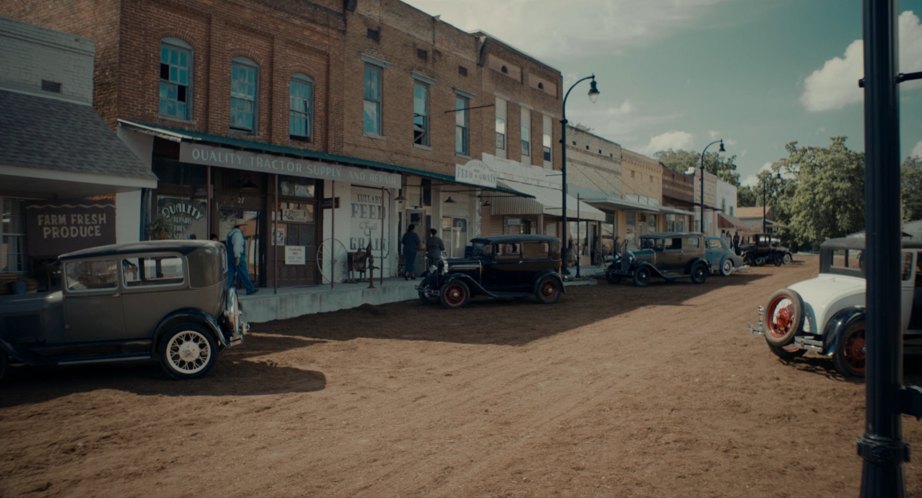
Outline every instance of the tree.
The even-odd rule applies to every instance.
[[[744,186],[738,187],[737,194],[737,203],[738,207],[752,207],[757,205],[757,199],[758,195],[755,187],[748,185]]]
[[[902,221],[909,221],[922,219],[922,157],[916,156],[914,157],[909,157],[901,164],[901,183],[902,217]]]
[[[785,145],[789,156],[773,164],[773,169],[781,173],[782,178],[793,179],[793,185],[788,179],[783,183],[781,199],[790,194],[790,203],[778,204],[780,211],[777,216],[785,226],[782,230],[800,245],[816,246],[828,238],[843,236],[864,229],[864,154],[849,150],[845,144],[847,137],[832,137],[829,147],[798,147],[797,141]]]
[[[701,157],[699,153],[691,151],[670,149],[665,151],[658,151],[652,155],[669,169],[685,174],[693,167],[697,171],[700,167]],[[704,157],[705,170],[717,175],[721,179],[737,187],[740,187],[739,176],[735,162],[736,156],[723,157],[716,152],[708,152]]]

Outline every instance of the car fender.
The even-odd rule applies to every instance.
[[[703,263],[709,274],[710,272],[710,266],[705,258],[698,257],[694,259],[686,265],[685,271],[686,275],[691,275],[693,270],[696,265]]]
[[[648,262],[640,262],[639,264],[633,265],[628,275],[632,276],[641,268],[645,267],[649,269],[652,275],[662,278],[665,278],[664,274],[654,265]]]
[[[824,343],[823,350],[823,355],[829,355],[834,353],[837,349],[843,333],[848,326],[859,320],[863,320],[867,309],[863,306],[855,306],[839,310],[829,319],[824,327],[823,338]]]
[[[496,297],[494,294],[488,291],[478,282],[468,275],[461,273],[457,273],[455,274],[450,274],[443,278],[439,288],[450,282],[458,280],[463,281],[471,291],[471,295],[482,294],[492,297]]]
[[[162,319],[158,324],[155,331],[153,339],[153,347],[157,348],[164,333],[169,327],[178,323],[188,321],[204,324],[218,342],[222,348],[230,347],[230,343],[217,320],[214,316],[201,310],[192,308],[178,310],[171,313]]]
[[[546,277],[549,276],[555,279],[560,285],[561,291],[566,294],[566,287],[561,276],[557,272],[550,270],[540,273],[534,278],[533,283],[532,293],[538,293],[538,285],[541,280]]]

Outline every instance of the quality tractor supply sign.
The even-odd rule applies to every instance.
[[[71,203],[35,203],[26,205],[26,234],[29,253],[36,256],[55,256],[68,252],[95,246],[115,243],[115,203],[99,202],[73,202]]]

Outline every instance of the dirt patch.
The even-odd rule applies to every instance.
[[[864,432],[864,385],[839,378],[828,359],[807,358],[785,365],[770,354],[762,339],[744,332],[757,307],[776,289],[816,273],[816,257],[803,257],[793,265],[757,268],[727,278],[711,277],[704,285],[572,286],[558,304],[547,306],[525,301],[477,302],[463,310],[447,310],[413,301],[256,325],[247,344],[226,352],[209,378],[187,382],[167,381],[156,367],[148,365],[16,371],[0,389],[0,496],[581,496],[856,496],[860,487],[862,460],[856,455],[855,439]],[[922,497],[922,463],[917,459],[903,466],[907,496]],[[904,441],[922,443],[922,423],[903,417]],[[919,363],[907,360],[907,381],[922,385]]]

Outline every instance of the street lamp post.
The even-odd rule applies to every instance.
[[[580,83],[586,80],[590,80],[590,88],[588,95],[590,101],[594,103],[600,93],[598,89],[594,74],[579,79],[570,86],[563,99],[562,108],[562,117],[561,121],[562,128],[561,139],[562,149],[561,153],[562,163],[562,220],[561,243],[562,267],[562,274],[568,275],[569,271],[567,267],[568,259],[567,240],[567,168],[566,151],[567,147],[566,138],[566,127],[568,122],[566,118],[566,107],[567,99],[571,91]]]
[[[767,175],[763,181],[762,189],[763,191],[763,212],[762,233],[767,233],[767,196],[768,184],[770,180],[772,183],[772,187],[771,190],[774,197],[774,182],[776,179],[780,180],[780,173],[775,175]]]
[[[703,235],[705,231],[704,211],[705,209],[704,202],[704,173],[705,169],[704,164],[704,159],[707,149],[712,145],[720,143],[719,152],[725,152],[724,144],[722,139],[718,139],[708,144],[707,145],[702,152],[700,158],[700,170],[701,174],[700,181],[700,230]]]

